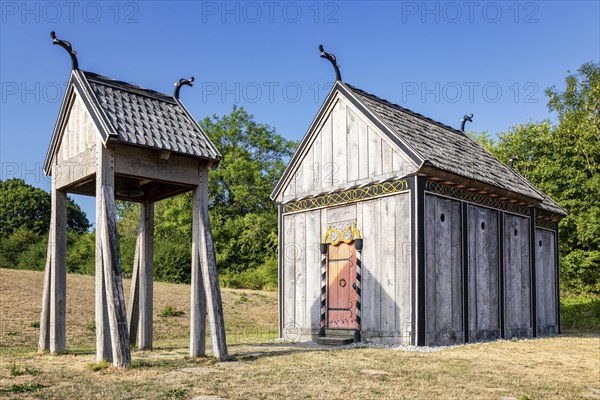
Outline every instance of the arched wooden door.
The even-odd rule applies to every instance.
[[[358,329],[356,307],[356,278],[357,274],[356,267],[357,261],[355,243],[342,243],[328,246],[327,297],[328,312],[327,315],[327,328],[342,329]]]

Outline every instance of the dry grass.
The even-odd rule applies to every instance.
[[[363,399],[495,399],[526,396],[531,399],[557,399],[600,398],[600,337],[596,335],[578,337],[574,335],[523,341],[503,341],[452,348],[430,353],[419,353],[377,348],[354,348],[332,349],[305,344],[295,345],[258,339],[255,344],[231,343],[230,350],[236,362],[217,363],[211,358],[190,359],[186,357],[188,288],[182,285],[156,284],[156,314],[167,304],[186,311],[186,316],[162,320],[156,316],[157,337],[160,348],[152,352],[135,351],[133,369],[124,372],[111,368],[93,368],[93,332],[87,330],[86,325],[92,317],[93,301],[93,281],[91,277],[69,276],[69,339],[73,344],[68,355],[56,356],[35,353],[28,336],[36,337],[36,329],[29,326],[38,319],[40,290],[42,277],[41,273],[0,270],[0,304],[1,318],[0,343],[5,352],[0,357],[0,396],[24,398],[142,398],[150,399],[193,398],[204,394],[233,399],[265,398],[324,399],[352,398]],[[223,290],[226,323],[259,327],[276,323],[276,297],[275,293]],[[245,293],[249,301],[241,301],[241,292]],[[9,335],[10,332],[27,332],[19,335]]]

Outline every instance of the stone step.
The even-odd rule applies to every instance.
[[[354,342],[352,341],[354,341],[352,337],[344,336],[328,336],[324,337],[321,337],[316,339],[317,344],[326,345],[339,346],[349,344]]]
[[[326,328],[325,331],[325,336],[346,336],[353,337],[356,330],[352,329],[332,329]]]

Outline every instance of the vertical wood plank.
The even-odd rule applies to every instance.
[[[411,212],[410,194],[401,194],[395,196],[396,210],[396,262],[400,264],[397,267],[396,294],[396,300],[399,309],[396,326],[401,338],[403,344],[410,344],[413,330],[412,325],[412,304],[411,300],[413,294],[411,270],[411,257],[412,253],[411,242],[411,228],[410,224]]]
[[[313,172],[314,168],[313,161],[313,146],[309,147],[309,148],[301,166],[302,172],[302,180],[298,183],[301,187],[299,190],[297,186],[298,193],[306,193],[314,189],[313,179],[314,180]]]
[[[333,147],[332,116],[330,113],[321,130],[322,146],[322,150],[321,154],[322,158],[321,164],[322,174],[322,187],[325,188],[332,186],[334,177],[336,172],[334,168],[335,166],[333,158]]]
[[[294,216],[295,222],[295,246],[297,250],[296,252],[295,267],[296,280],[295,289],[295,322],[301,329],[306,328],[307,324],[305,319],[306,315],[306,311],[305,307],[306,303],[306,229],[306,213],[299,213]]]
[[[451,311],[452,319],[450,336],[448,339],[450,343],[461,343],[464,341],[463,332],[463,318],[462,295],[463,291],[462,266],[462,248],[461,244],[462,240],[461,226],[462,222],[461,215],[461,204],[457,201],[450,201],[451,221],[451,237],[450,241],[451,245],[451,272],[452,276],[451,281],[451,300],[452,307]]]
[[[334,169],[336,172],[333,178],[333,184],[335,185],[344,183],[348,181],[348,158],[347,141],[346,118],[346,105],[340,101],[338,101],[333,110],[332,116],[333,118],[333,162],[335,167]]]
[[[64,353],[66,348],[66,251],[67,239],[66,235],[67,215],[67,193],[56,189],[56,179],[53,178],[51,197],[51,210],[53,226],[50,230],[51,234],[51,261],[52,267],[50,273],[50,349],[51,353]],[[56,165],[53,167],[55,176],[57,174]]]
[[[395,251],[396,237],[396,228],[397,220],[396,216],[397,200],[396,196],[386,197],[381,199],[380,233],[381,237],[381,289],[380,311],[381,319],[381,330],[383,335],[391,335],[397,332],[396,322],[397,312],[396,298],[395,294],[397,282],[397,271],[400,267],[400,261]]]
[[[377,133],[369,125],[368,130],[368,145],[369,163],[369,176],[373,178],[382,174],[382,162],[381,139]]]
[[[357,117],[358,121],[358,146],[359,158],[358,162],[359,166],[359,179],[364,179],[369,177],[369,148],[368,144],[369,142],[367,125],[363,120]]]
[[[192,247],[191,270],[190,333],[190,356],[195,357],[204,356],[206,353],[206,298],[200,259],[202,241],[201,234],[201,218],[200,213],[201,201],[200,199],[203,194],[200,187],[196,187],[193,191],[192,198]]]
[[[362,294],[362,327],[364,331],[370,332],[371,335],[379,335],[381,331],[381,316],[380,311],[381,287],[380,278],[381,264],[380,224],[381,200],[372,200],[363,202],[362,209],[364,245],[362,255],[363,267]]]
[[[418,307],[425,307],[425,345],[432,345],[435,341],[435,333],[438,329],[437,316],[436,312],[437,308],[436,266],[437,262],[436,239],[438,235],[439,225],[439,213],[437,209],[437,203],[434,197],[425,195],[424,218],[425,241],[424,245],[425,251],[425,304]]]
[[[295,240],[295,219],[294,215],[287,215],[283,217],[284,233],[284,297],[284,333],[287,332],[294,327],[295,321],[295,278],[296,274],[295,267],[296,254],[297,250]]]
[[[392,149],[388,143],[382,141],[382,172],[383,174],[390,173],[393,171],[393,153]]]
[[[347,178],[348,182],[356,182],[359,178],[360,153],[359,148],[359,134],[358,117],[348,107],[347,112],[347,129],[348,147],[347,162],[348,176]]]
[[[316,190],[320,190],[323,186],[322,179],[323,168],[322,161],[322,136],[320,131],[315,140],[313,146],[313,158],[312,177],[313,179],[311,187]]]
[[[140,268],[139,281],[139,330],[138,345],[140,349],[152,349],[153,343],[153,279],[154,275],[153,260],[154,211],[154,203],[145,201],[141,205],[140,212],[143,219],[143,228],[141,231],[139,264]]]
[[[222,302],[217,269],[212,232],[210,224],[208,206],[208,166],[204,165],[200,165],[199,175],[200,181],[197,190],[200,190],[200,205],[199,209],[200,225],[200,259],[205,291],[207,311],[211,330],[211,346],[213,354],[218,360],[226,360],[228,357]]]
[[[321,239],[320,210],[306,212],[306,242],[305,246],[306,252],[305,256],[306,264],[306,300],[304,307],[306,313],[305,320],[305,326],[315,331],[319,329],[320,325],[320,289],[321,284],[320,280],[321,264],[319,248],[319,244]]]

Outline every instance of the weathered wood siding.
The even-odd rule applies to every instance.
[[[494,340],[501,337],[499,308],[499,281],[498,212],[490,209],[469,205],[467,218],[468,252],[468,319],[469,341]]]
[[[403,176],[415,171],[417,167],[402,153],[372,124],[344,98],[339,95],[329,113],[325,115],[324,120],[319,126],[318,132],[310,143],[297,170],[291,177],[283,193],[283,201],[313,193],[319,193],[340,187],[346,187],[395,176]]]
[[[79,96],[75,95],[69,114],[68,119],[63,129],[60,145],[57,151],[56,158],[58,165],[55,178],[57,181],[57,187],[62,188],[70,184],[95,173],[95,152],[96,140],[100,137],[97,129],[92,119],[83,102]]]
[[[536,263],[536,282],[537,304],[537,323],[538,335],[549,335],[558,333],[557,315],[556,270],[556,249],[555,232],[543,229],[536,229],[536,255],[535,259]]]
[[[448,345],[464,342],[462,280],[462,273],[461,202],[431,195],[425,195],[424,216],[425,228],[425,345]]]
[[[405,193],[344,206],[283,215],[283,264],[281,270],[283,274],[283,337],[289,339],[316,336],[320,322],[321,258],[319,244],[329,225],[344,227],[356,222],[364,240],[362,255],[362,337],[375,337],[397,343],[412,343],[412,319],[410,197],[408,193]]]
[[[531,300],[530,242],[529,218],[522,217],[505,213],[503,238],[504,280],[504,317],[505,337],[532,337]]]

